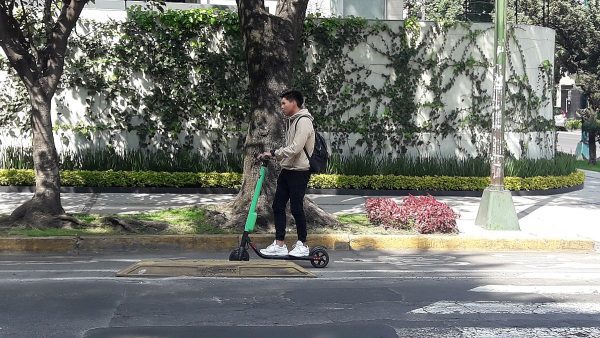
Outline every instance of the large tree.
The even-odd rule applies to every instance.
[[[582,59],[577,70],[577,83],[582,89],[588,99],[589,108],[582,115],[587,115],[583,126],[588,130],[589,160],[589,164],[596,164],[596,141],[600,140],[600,36],[600,1],[589,1],[586,7],[587,16],[589,24],[586,27],[585,43],[582,47]]]
[[[275,15],[270,14],[265,7],[263,0],[237,0],[238,11],[249,77],[249,88],[251,108],[249,116],[249,128],[244,147],[244,175],[241,190],[232,205],[232,215],[228,225],[244,224],[243,220],[247,214],[258,173],[258,164],[255,158],[255,154],[284,145],[284,122],[279,105],[279,95],[285,90],[293,88],[293,67],[302,45],[302,38],[308,0],[279,0],[277,6]],[[259,216],[258,225],[264,226],[272,222],[272,211],[271,206],[278,169],[276,165],[271,165],[268,176],[263,186],[263,191],[257,208]],[[324,212],[312,201],[305,199],[305,210],[309,226],[326,226],[338,223],[332,216]]]
[[[567,74],[574,77],[577,85],[581,88],[588,99],[589,107],[579,113],[584,120],[583,130],[588,131],[589,155],[588,161],[592,164],[596,164],[596,140],[600,135],[599,123],[598,119],[600,112],[600,51],[598,47],[600,43],[600,2],[596,0],[590,0],[586,3],[578,0],[563,0],[551,2],[545,19],[540,10],[540,0],[525,0],[521,4],[519,20],[527,23],[548,26],[556,31],[555,76],[555,82],[559,81],[561,77]]]
[[[589,18],[589,14],[581,2],[577,0],[563,0],[551,1],[545,16],[543,10],[542,0],[521,0],[517,2],[509,1],[509,18],[513,23],[515,20],[520,24],[528,24],[540,26],[545,26],[555,30],[555,81],[558,82],[567,73],[576,74],[580,68],[581,62],[586,58],[582,51],[585,47],[590,23]]]
[[[51,115],[51,102],[59,84],[63,71],[68,38],[88,0],[29,0],[25,1],[7,0],[0,0],[0,45],[9,62],[26,88],[31,102],[30,118],[33,147],[33,157],[36,186],[32,199],[15,209],[9,218],[13,224],[23,224],[35,227],[44,227],[48,226],[59,227],[69,218],[65,216],[60,197],[59,159],[54,142]]]
[[[508,12],[520,23],[544,26],[554,29],[556,34],[555,65],[554,79],[556,83],[566,74],[575,77],[576,84],[581,88],[588,99],[589,107],[579,113],[584,120],[583,130],[588,131],[589,153],[589,163],[596,164],[596,140],[600,135],[600,124],[598,120],[600,112],[600,48],[600,1],[596,0],[581,1],[577,0],[561,0],[551,1],[544,15],[542,0],[519,0],[517,9],[513,6],[518,2],[509,2],[513,8]]]

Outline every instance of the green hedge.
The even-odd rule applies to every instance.
[[[62,186],[89,187],[191,187],[214,188],[240,188],[242,175],[238,173],[190,173],[107,171],[61,171]],[[365,176],[319,174],[312,177],[308,187],[320,189],[364,189],[387,190],[420,190],[443,191],[475,191],[485,189],[490,183],[489,177],[411,176],[377,175]],[[577,171],[565,176],[543,176],[522,178],[516,177],[505,177],[505,187],[509,190],[542,190],[575,186],[583,184],[585,175],[582,171]],[[30,186],[35,184],[35,178],[32,170],[11,170],[0,170],[0,185],[7,186]]]
[[[240,188],[242,175],[238,173],[201,173],[159,172],[141,171],[137,172],[127,171],[61,171],[62,186],[89,187],[205,187],[203,188],[214,187]],[[0,170],[0,185],[28,186],[36,184],[33,170]]]
[[[311,178],[310,187],[324,189],[365,189],[388,190],[420,190],[443,191],[471,191],[484,190],[490,183],[490,177],[461,177],[439,176],[425,176],[421,177],[409,176],[386,176],[382,175],[370,176],[319,175],[316,175]],[[585,175],[582,171],[577,171],[565,176],[559,176],[529,177],[525,178],[515,177],[505,177],[505,188],[512,191],[523,190],[542,190],[575,186],[583,184]]]

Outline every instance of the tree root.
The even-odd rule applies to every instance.
[[[27,201],[15,209],[11,214],[9,218],[9,222],[11,226],[21,226],[27,228],[61,228],[65,225],[59,216],[66,214],[58,202],[58,204],[54,203],[55,201],[34,196],[33,198]]]
[[[63,228],[67,228],[78,229],[86,227],[93,227],[90,224],[83,222],[72,216],[67,214],[62,214],[64,215],[58,215],[57,218],[63,222]]]
[[[87,227],[92,227],[92,225],[85,223],[70,215],[66,214],[53,215],[40,212],[32,212],[31,214],[18,218],[8,217],[0,220],[0,227],[4,227],[8,228],[15,227],[23,227],[29,229],[63,228],[64,229],[79,229]]]
[[[106,216],[108,217],[102,217],[101,222],[104,224],[109,225],[116,228],[119,228],[127,232],[132,233],[157,234],[163,231],[169,227],[169,224],[161,222],[147,221],[143,221],[131,219],[126,219]]]
[[[233,203],[229,203],[215,204],[204,207],[207,209],[207,216],[206,220],[210,225],[221,228],[230,229],[243,229],[248,215],[249,206],[245,209],[236,211]],[[341,225],[335,216],[326,212],[310,199],[306,198],[304,203],[304,207],[307,224],[308,229],[323,228],[334,228]],[[266,232],[274,230],[273,216],[271,207],[259,202],[257,208],[258,218],[256,224],[256,232]],[[286,213],[287,222],[288,226],[295,226],[295,222],[292,216],[288,205]]]

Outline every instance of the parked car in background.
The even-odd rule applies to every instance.
[[[557,130],[566,130],[566,124],[567,120],[566,113],[563,109],[558,112],[559,113],[554,115],[555,126]]]

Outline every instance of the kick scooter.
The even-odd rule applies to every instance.
[[[288,255],[280,256],[271,256],[263,255],[256,247],[249,236],[254,230],[257,218],[256,207],[264,180],[267,174],[268,158],[259,159],[261,162],[259,178],[256,184],[250,208],[245,225],[244,231],[238,248],[234,249],[230,254],[229,261],[249,261],[249,257],[248,246],[262,259],[288,260],[295,260],[310,261],[313,267],[318,268],[325,268],[328,264],[329,260],[329,256],[325,247],[321,246],[317,246],[311,249],[308,256],[298,257]]]

